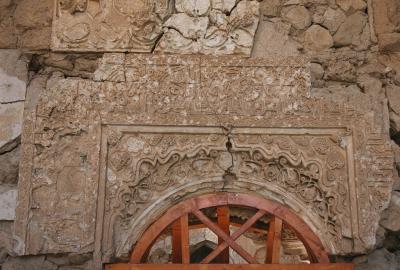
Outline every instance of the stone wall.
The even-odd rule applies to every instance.
[[[386,114],[382,119],[392,139],[392,148],[395,155],[397,169],[400,170],[400,88],[400,0],[265,0],[259,2],[259,14],[251,16],[257,17],[258,26],[254,39],[251,35],[242,42],[253,42],[253,47],[238,51],[230,48],[229,53],[247,53],[254,57],[305,56],[311,58],[311,93],[315,97],[342,102],[347,102],[355,97],[368,98],[386,105]],[[25,118],[34,110],[39,96],[49,83],[66,78],[96,79],[95,74],[105,49],[86,48],[82,53],[62,45],[52,32],[53,15],[58,16],[52,0],[0,0],[0,266],[3,262],[2,269],[91,269],[91,254],[82,249],[83,254],[52,254],[44,254],[37,256],[17,257],[21,242],[12,237],[14,213],[15,209],[23,109],[25,99]],[[349,254],[336,260],[354,260],[360,269],[398,269],[400,243],[400,180],[396,178],[389,206],[382,214],[375,247],[364,254]],[[212,21],[219,8],[215,8],[213,12],[195,15],[182,4],[182,10],[173,11],[177,19],[162,22],[161,31],[154,44],[165,38],[172,36],[173,44],[185,44],[190,41],[190,46],[182,47],[160,46],[168,52],[181,53],[211,53],[200,49],[202,44],[209,42],[208,29],[200,24],[190,25],[192,29],[179,29],[180,37],[170,33],[176,24],[181,25],[182,18],[191,22],[195,16]],[[65,16],[81,16],[79,5],[87,1],[61,1],[68,8],[62,9],[62,16],[54,19],[57,24]],[[87,2],[93,12],[98,1]],[[146,51],[156,53],[161,52],[152,45]],[[231,32],[233,44],[241,44]],[[224,24],[220,24],[217,30],[224,29]],[[62,31],[55,26],[56,33]],[[226,49],[218,49],[222,54]]]

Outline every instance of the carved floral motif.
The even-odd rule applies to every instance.
[[[258,2],[254,0],[224,1],[208,0],[183,0],[175,1],[176,14],[172,14],[173,6],[173,1],[167,0],[58,0],[56,5],[57,15],[54,19],[53,28],[53,48],[57,50],[98,51],[128,51],[149,52],[154,51],[180,53],[227,54],[250,54],[259,17]]]
[[[127,134],[122,138],[118,144],[112,146],[109,156],[109,168],[121,183],[116,191],[109,194],[109,201],[113,210],[115,226],[119,228],[128,228],[154,200],[169,190],[176,190],[189,183],[194,184],[198,181],[211,178],[220,177],[220,182],[228,169],[239,179],[248,179],[254,184],[267,185],[286,192],[281,196],[292,196],[302,203],[300,207],[309,207],[310,211],[316,214],[324,226],[325,233],[330,235],[332,244],[339,245],[342,237],[342,225],[349,226],[341,223],[350,213],[349,190],[345,187],[348,177],[343,149],[329,140],[325,140],[328,136],[288,136],[268,134],[264,135],[238,134],[233,136],[233,148],[229,154],[225,145],[227,138],[224,134],[195,135],[151,133],[141,134]],[[307,158],[314,151],[308,147],[309,142],[324,141],[327,145],[327,151],[322,158]],[[116,190],[109,185],[108,190]],[[300,146],[294,142],[301,142]]]

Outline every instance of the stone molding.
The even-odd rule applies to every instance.
[[[124,258],[141,232],[168,207],[188,197],[211,192],[227,190],[257,194],[286,204],[295,211],[316,231],[330,254],[343,254],[365,252],[375,244],[375,235],[381,211],[388,206],[393,178],[393,156],[384,119],[384,105],[363,95],[347,102],[311,97],[308,60],[303,58],[252,59],[233,57],[170,56],[105,54],[95,75],[95,81],[73,78],[51,78],[35,110],[26,114],[22,139],[22,154],[15,233],[20,242],[19,254],[30,254],[68,252],[95,252],[97,262],[107,262],[112,257]],[[226,170],[234,174],[238,181],[226,182]],[[230,150],[225,147],[228,137],[233,145]]]

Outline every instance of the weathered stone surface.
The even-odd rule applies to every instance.
[[[256,29],[258,24],[259,10],[259,3],[254,0],[226,1],[209,0],[203,1],[185,0],[175,1],[175,7],[176,13],[173,13],[172,1],[168,0],[156,1],[108,0],[101,4],[97,1],[63,1],[59,0],[55,8],[56,14],[53,23],[52,48],[56,50],[79,51],[110,51],[163,52],[174,53],[231,54],[250,54]]]
[[[206,54],[239,54],[250,55],[253,44],[254,36],[258,25],[259,11],[259,2],[251,0],[243,0],[238,2],[237,5],[231,5],[232,10],[229,11],[229,15],[220,8],[216,9],[209,1],[196,1],[182,0],[177,3],[177,10],[185,13],[173,14],[163,25],[163,29],[164,33],[155,49],[156,52],[178,53],[185,54],[195,53]],[[196,15],[192,10],[196,10]]]
[[[322,27],[317,25],[313,25],[309,28],[308,28],[305,34],[305,47],[312,51],[319,51],[328,49],[333,46],[333,39],[329,31]]]
[[[277,22],[267,21],[262,21],[259,26],[257,32],[255,39],[255,43],[252,52],[252,57],[268,57],[271,55],[294,56],[299,55],[299,48],[301,48],[301,44],[297,42],[291,37],[289,35],[291,26],[287,23],[281,21]]]
[[[343,46],[350,45],[355,41],[359,39],[362,33],[367,22],[367,17],[365,13],[361,12],[356,12],[347,18],[339,28],[334,36],[333,35],[334,41],[336,46]]]
[[[0,147],[20,136],[21,132],[23,116],[24,104],[23,102],[17,102],[11,103],[0,104],[0,131],[1,129],[0,138]]]
[[[35,50],[49,49],[51,28],[52,12],[51,12],[54,0],[47,0],[39,1],[29,0],[23,1],[17,0],[7,1],[0,2],[0,9],[3,11],[0,14],[0,48],[25,48]]]
[[[57,266],[45,260],[45,256],[40,256],[36,257],[9,257],[7,261],[2,265],[2,270],[28,270],[26,269],[33,270],[57,270]]]
[[[390,230],[390,231],[399,232],[400,230],[400,192],[393,192],[392,194],[390,203],[388,208],[382,213],[382,217],[380,223],[384,228]]]
[[[12,142],[8,144],[3,146],[0,150],[5,150],[0,152],[0,185],[16,185],[18,180],[18,176],[19,160],[20,157],[19,152],[19,147],[11,145],[14,142]],[[7,147],[9,144],[10,146],[11,147]],[[3,149],[5,148],[10,148],[8,149]]]
[[[303,6],[299,6],[295,5],[297,6],[291,6],[287,7],[282,10],[282,17],[289,22],[297,29],[301,30],[306,28],[311,25],[311,16],[309,11]]]
[[[322,25],[329,29],[330,33],[333,34],[337,31],[340,25],[345,21],[346,17],[345,13],[339,9],[335,9],[329,8],[325,11],[322,21]]]
[[[280,0],[270,0],[268,1],[262,1],[260,4],[260,9],[261,15],[268,17],[275,17],[279,16],[283,5],[283,2]]]
[[[373,8],[373,16],[375,31],[378,37],[379,45],[382,50],[387,51],[400,52],[400,34],[399,30],[400,24],[398,15],[400,11],[400,4],[398,0],[374,0],[372,4]]]
[[[15,216],[15,212],[17,196],[17,189],[15,188],[8,188],[0,186],[0,221],[3,220],[14,220]]]
[[[16,50],[0,50],[0,103],[10,103],[25,100],[26,87],[27,77],[27,64],[25,60],[21,59],[21,55],[20,51]]]
[[[8,256],[14,256],[16,255],[13,251],[14,242],[12,234],[12,225],[13,225],[12,221],[0,221],[0,266],[4,263]]]
[[[385,249],[380,249],[373,252],[360,260],[355,260],[354,262],[356,265],[356,269],[359,270],[398,270],[399,260],[396,256],[396,255],[390,252]]]
[[[336,2],[344,11],[355,10],[365,10],[367,7],[367,3],[363,0],[336,0]]]
[[[21,164],[19,188],[22,192],[18,204],[16,227],[16,239],[28,239],[21,242],[20,254],[35,254],[41,252],[97,252],[96,264],[109,261],[111,257],[125,257],[143,230],[167,208],[176,203],[172,198],[184,198],[189,194],[216,191],[226,188],[240,192],[244,190],[284,202],[291,208],[299,210],[299,216],[314,227],[329,253],[363,252],[374,245],[380,212],[387,206],[393,175],[393,159],[383,118],[382,104],[360,92],[359,96],[339,100],[311,97],[308,61],[301,58],[246,59],[234,57],[214,58],[195,56],[162,56],[106,54],[95,74],[96,81],[56,76],[50,80],[37,105],[31,108],[26,117],[22,145],[24,159]],[[314,182],[319,184],[304,192],[300,182],[291,188],[273,179],[266,184],[264,172],[269,161],[282,157],[279,153],[286,153],[285,169],[296,171],[299,165],[304,173],[313,171]],[[224,183],[223,176],[230,163],[230,154],[237,162],[232,169],[239,179],[234,183]],[[222,126],[232,126],[232,154],[228,153],[225,146],[227,138]],[[318,202],[332,203],[332,197],[315,199],[315,194],[331,194],[340,207],[323,207]],[[248,149],[260,149],[260,160],[255,162]],[[246,160],[259,164],[259,169],[248,170]],[[97,202],[106,207],[96,213]],[[210,182],[199,182],[199,179],[214,179]],[[252,179],[249,186],[246,179]]]

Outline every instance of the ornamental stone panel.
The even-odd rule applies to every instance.
[[[255,0],[181,0],[177,1],[167,0],[55,0],[53,20],[52,43],[52,49],[58,51],[151,52],[155,51],[160,52],[186,54],[194,53],[207,54],[239,54],[250,55],[259,19],[259,3]]]
[[[19,241],[19,254],[70,252],[94,252],[98,265],[114,258],[126,257],[142,232],[168,208],[182,200],[210,192],[243,192],[275,200],[293,209],[317,233],[329,254],[363,253],[375,244],[375,236],[381,211],[387,206],[393,178],[393,158],[384,118],[386,105],[364,95],[346,100],[334,100],[313,97],[310,92],[309,60],[303,58],[255,59],[234,57],[178,56],[105,54],[93,80],[74,78],[51,78],[34,111],[26,113],[23,132],[18,206],[16,216],[15,232]]]

